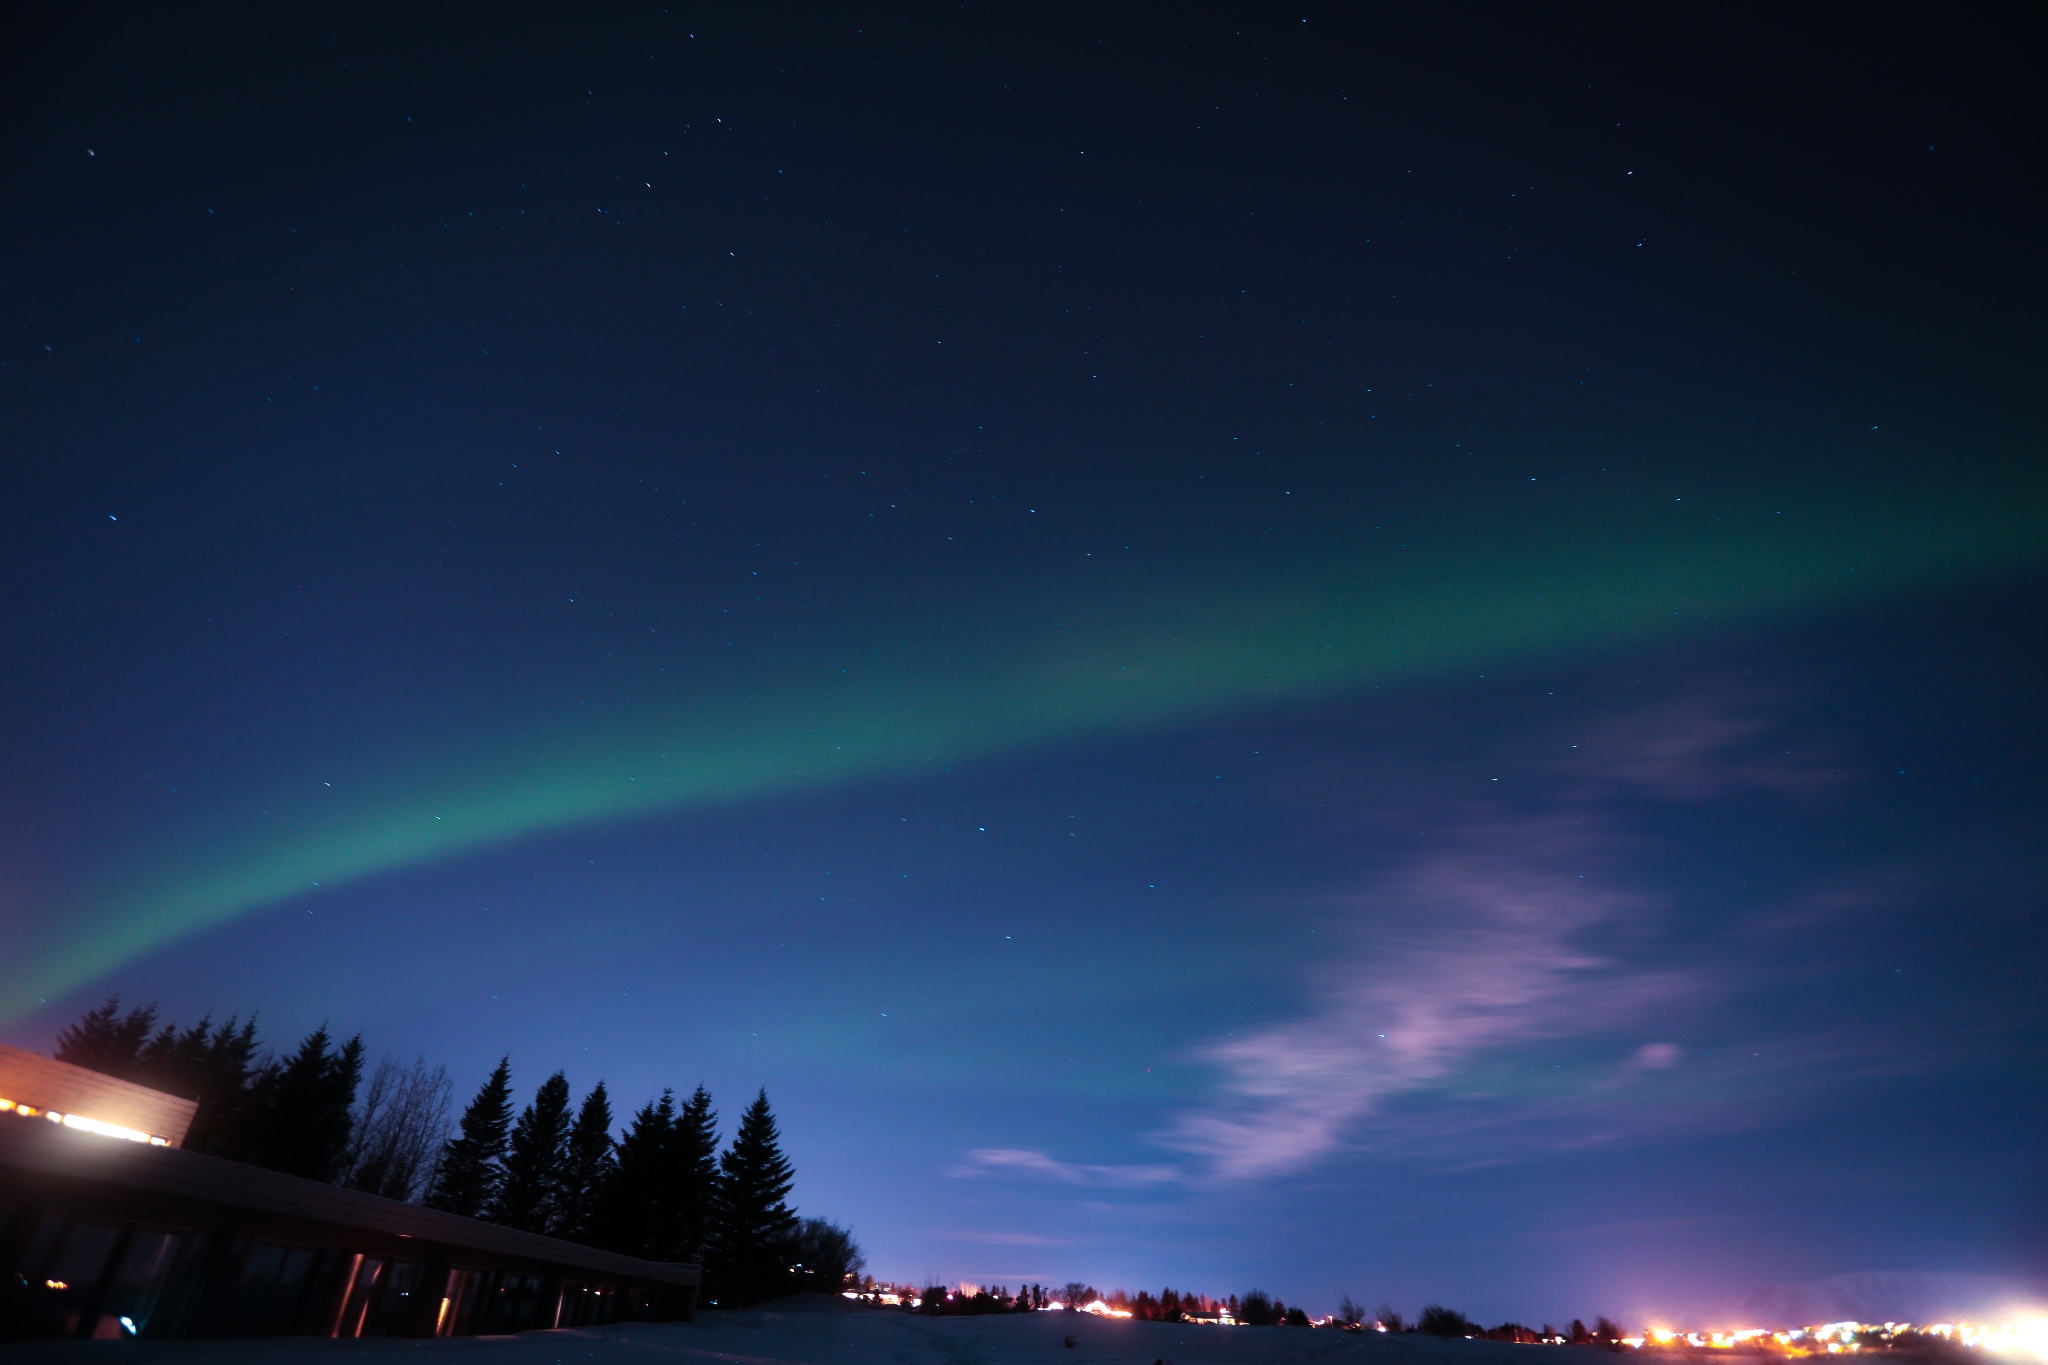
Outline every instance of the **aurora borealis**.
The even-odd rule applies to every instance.
[[[1712,29],[1566,16],[1191,15],[1172,26],[1008,15],[519,14],[488,30],[404,14],[171,21],[112,10],[51,21],[24,39],[5,172],[6,829],[0,831],[0,1021],[28,1047],[105,994],[361,1031],[376,1050],[604,1073],[616,1088],[769,1086],[798,1138],[799,1198],[847,1215],[887,1274],[1281,1285],[1292,1294],[1459,1296],[1475,1314],[1708,1309],[1747,1288],[1882,1270],[2026,1284],[2048,1208],[2040,1082],[2021,1075],[2048,1022],[2025,985],[2040,968],[2039,613],[2048,572],[2032,81],[1992,27],[1902,12],[1844,37],[1814,16],[1757,45],[1755,15]],[[2010,1097],[1967,1141],[1931,1117],[1848,1136],[1854,1093],[1970,1095]],[[1906,1179],[1905,1206],[1968,1210],[1811,1231],[1813,1210]],[[1562,1240],[1483,1242],[1436,1229],[1430,1211],[1490,1205]]]
[[[778,661],[754,676],[630,697],[624,718],[565,737],[511,725],[415,747],[367,770],[345,759],[322,766],[355,795],[307,801],[315,770],[307,767],[206,817],[214,850],[200,858],[152,848],[155,872],[72,910],[47,958],[17,957],[14,1000],[70,988],[172,937],[324,887],[557,828],[698,805],[726,803],[1001,754],[1024,744],[1204,718],[1236,706],[1285,702],[1462,667],[1506,667],[1562,650],[1608,647],[1669,632],[1672,619],[1761,619],[1880,592],[1910,592],[1943,575],[1986,576],[2033,562],[2048,545],[2035,518],[2036,486],[1975,488],[1955,505],[1843,508],[1802,489],[1771,499],[1708,494],[1631,544],[1514,544],[1510,527],[1464,530],[1415,569],[1367,546],[1339,546],[1320,576],[1261,575],[1233,588],[1185,571],[1151,587],[1076,585],[1005,605],[1023,619],[952,623],[937,633],[850,622],[833,631],[882,642],[864,652],[845,638],[792,642],[811,659]],[[1594,542],[1567,508],[1548,535]],[[1797,530],[1764,501],[1792,502]],[[1411,535],[1448,539],[1427,525]]]

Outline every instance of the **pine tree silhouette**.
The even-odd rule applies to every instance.
[[[610,1250],[651,1259],[664,1259],[657,1242],[666,1190],[666,1169],[676,1118],[672,1091],[665,1090],[657,1102],[642,1106],[616,1147],[616,1169],[598,1201],[593,1221],[592,1243]]]
[[[183,1144],[188,1150],[243,1159],[249,1154],[252,1088],[257,1077],[255,1061],[258,1050],[254,1017],[244,1024],[233,1016],[217,1027],[209,1014],[185,1030],[168,1023],[152,1034],[158,1012],[153,1004],[122,1013],[114,996],[60,1032],[55,1051],[56,1059],[200,1102]]]
[[[157,1012],[155,1004],[134,1008],[124,1017],[119,1011],[119,996],[112,996],[101,1006],[90,1011],[57,1035],[55,1059],[122,1079],[131,1078],[140,1053],[154,1027]]]
[[[426,1202],[428,1206],[472,1217],[481,1217],[494,1203],[503,1174],[501,1162],[511,1121],[511,1095],[508,1057],[500,1062],[464,1112],[458,1137],[446,1141]]]
[[[578,1241],[591,1240],[598,1204],[616,1170],[611,1133],[612,1115],[606,1087],[601,1079],[584,1099],[569,1137],[555,1211],[554,1235]]]
[[[694,1261],[702,1257],[714,1214],[719,1180],[717,1116],[709,1092],[700,1084],[678,1114],[673,1130],[668,1157],[668,1203],[663,1260]]]
[[[199,1107],[182,1144],[189,1150],[215,1155],[230,1155],[246,1148],[258,1048],[255,1017],[244,1023],[234,1016],[216,1026],[209,1013],[187,1029],[167,1024],[140,1050],[130,1078],[140,1084],[198,1101]]]
[[[330,1051],[330,1034],[324,1024],[311,1033],[285,1062],[268,1067],[259,1077],[252,1094],[246,1159],[256,1165],[328,1183],[344,1174],[353,1122],[352,1109],[361,1075],[363,1045],[359,1036]]]
[[[525,1108],[512,1132],[503,1165],[503,1178],[489,1215],[492,1221],[532,1232],[546,1233],[553,1223],[557,1193],[566,1160],[570,1126],[570,1088],[564,1074],[558,1071],[541,1084],[533,1101]]]
[[[788,1255],[798,1219],[785,1201],[793,1185],[793,1168],[780,1150],[777,1129],[764,1088],[743,1114],[732,1143],[721,1158],[708,1268],[720,1298],[745,1306],[788,1291]]]

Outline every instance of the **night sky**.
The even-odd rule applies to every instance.
[[[50,7],[0,44],[0,1035],[33,1048],[111,992],[178,1018],[256,1009],[273,1044],[326,1021],[382,1052],[446,1061],[465,1096],[504,1051],[524,1095],[557,1067],[631,1105],[706,1082],[728,1118],[764,1084],[784,1125],[802,1211],[849,1221],[881,1276],[1270,1291],[1326,1312],[1339,1294],[1530,1321],[1965,1312],[2048,1298],[2048,604],[2042,30],[1941,7],[1346,7],[1220,8]]]

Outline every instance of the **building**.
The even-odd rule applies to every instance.
[[[691,1316],[700,1279],[698,1266],[650,1262],[179,1149],[194,1110],[190,1103],[10,1048],[0,1051],[0,1341],[59,1337],[448,1336]]]
[[[197,1103],[36,1054],[0,1044],[0,1113],[46,1118],[74,1129],[161,1146],[180,1146],[195,1114]]]

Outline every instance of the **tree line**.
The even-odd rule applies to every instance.
[[[1029,1284],[1021,1286],[1013,1297],[1004,1286],[974,1287],[974,1293],[956,1292],[944,1284],[929,1284],[920,1291],[906,1291],[903,1296],[916,1302],[921,1313],[942,1316],[970,1316],[1041,1311],[1062,1306],[1076,1308],[1104,1297],[1090,1286],[1078,1281],[1056,1286]],[[1182,1294],[1168,1288],[1158,1300],[1143,1291],[1133,1299],[1116,1290],[1105,1300],[1112,1308],[1129,1309],[1139,1318],[1178,1321],[1182,1314],[1215,1313],[1224,1308],[1224,1302],[1192,1293]],[[872,1291],[878,1286],[870,1279],[863,1287]]]
[[[1626,1330],[1605,1316],[1599,1316],[1594,1327],[1588,1328],[1581,1319],[1574,1318],[1566,1329],[1558,1329],[1545,1322],[1539,1330],[1511,1321],[1489,1328],[1471,1320],[1464,1313],[1438,1304],[1426,1305],[1412,1322],[1384,1303],[1372,1317],[1346,1295],[1340,1305],[1338,1320],[1347,1325],[1380,1327],[1393,1332],[1405,1331],[1446,1338],[1475,1338],[1529,1344],[1549,1342],[1620,1349]]]
[[[702,1263],[707,1302],[742,1306],[806,1289],[837,1290],[864,1265],[850,1232],[824,1219],[800,1218],[787,1200],[795,1181],[764,1089],[749,1103],[723,1152],[712,1097],[700,1084],[680,1106],[667,1089],[614,1136],[611,1100],[602,1079],[576,1105],[565,1073],[548,1076],[523,1108],[516,1108],[509,1059],[501,1059],[449,1132],[453,1089],[444,1067],[386,1058],[364,1079],[365,1048],[359,1035],[338,1042],[323,1024],[282,1057],[262,1050],[254,1019],[204,1017],[189,1027],[159,1022],[154,1005],[123,1011],[112,998],[58,1034],[57,1059],[199,1102],[184,1145],[191,1150],[648,1259]]]
[[[1347,1294],[1342,1298],[1335,1320],[1338,1325],[1355,1328],[1414,1333],[1445,1338],[1476,1338],[1527,1344],[1550,1342],[1586,1346],[1602,1346],[1618,1350],[1626,1333],[1623,1328],[1603,1315],[1597,1318],[1595,1326],[1589,1329],[1581,1319],[1573,1319],[1568,1328],[1560,1330],[1546,1323],[1539,1329],[1511,1321],[1487,1328],[1470,1319],[1462,1312],[1437,1304],[1427,1304],[1412,1321],[1386,1303],[1370,1314]]]
[[[1076,1311],[1097,1300],[1138,1320],[1172,1322],[1224,1314],[1243,1326],[1315,1326],[1305,1307],[1287,1303],[1259,1288],[1221,1298],[1166,1288],[1155,1296],[1147,1290],[1132,1295],[1119,1288],[1105,1294],[1081,1281],[1056,1286],[1025,1284],[1012,1296],[1004,1286],[962,1288],[959,1293],[940,1283],[905,1295],[916,1300],[920,1312],[930,1315],[961,1316],[1039,1311],[1063,1306]],[[1546,1324],[1539,1330],[1512,1321],[1487,1329],[1456,1310],[1431,1303],[1412,1319],[1385,1303],[1371,1313],[1347,1294],[1326,1326],[1454,1338],[1479,1338],[1522,1343],[1557,1342],[1618,1349],[1626,1331],[1603,1315],[1591,1329],[1577,1318],[1563,1331]],[[871,1279],[863,1287],[877,1288]]]

